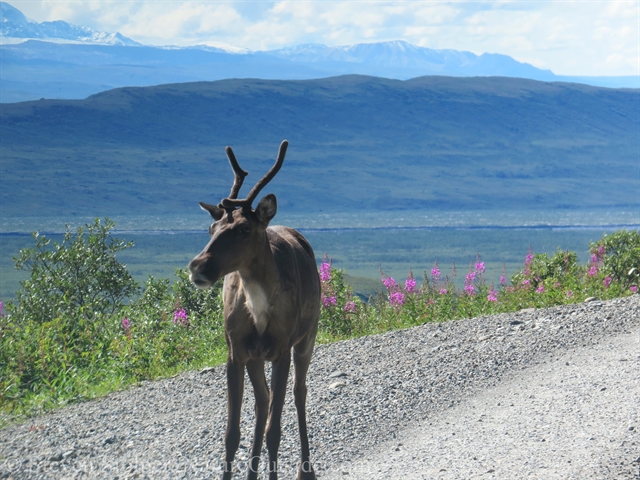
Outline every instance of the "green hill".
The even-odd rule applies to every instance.
[[[223,149],[231,144],[242,166],[250,172],[244,191],[263,174],[274,159],[281,139],[289,139],[290,146],[284,168],[266,190],[277,193],[281,208],[293,213],[430,209],[434,210],[594,208],[637,208],[639,203],[640,91],[497,77],[424,77],[403,81],[353,75],[308,81],[232,80],[115,89],[80,100],[48,100],[0,105],[1,215],[6,218],[27,215],[152,215],[193,213],[197,200],[215,202],[228,193],[233,177]]]

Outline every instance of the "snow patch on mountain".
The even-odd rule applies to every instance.
[[[86,26],[76,26],[60,20],[49,22],[38,23],[27,18],[16,8],[5,2],[0,2],[0,44],[13,44],[35,39],[58,43],[76,43],[105,44],[129,46],[140,46],[141,44],[130,39],[117,32],[113,33],[98,32]]]

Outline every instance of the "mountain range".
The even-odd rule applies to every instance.
[[[61,41],[83,43],[119,45],[137,46],[142,45],[118,33],[113,34],[97,32],[86,26],[76,26],[63,21],[44,22],[39,23],[27,18],[16,8],[5,2],[0,2],[0,16],[2,20],[0,24],[0,36],[3,37],[3,42],[16,42],[26,39],[39,39],[57,42]]]
[[[279,143],[286,138],[291,142],[284,167],[264,193],[275,192],[282,212],[311,215],[352,212],[519,210],[571,209],[589,212],[599,209],[625,209],[637,212],[640,198],[638,157],[640,91],[502,77],[473,78],[428,76],[403,81],[356,75],[311,80],[287,80],[241,79],[113,89],[82,100],[45,100],[6,104],[0,110],[0,202],[3,218],[29,215],[58,217],[132,215],[155,217],[198,213],[197,201],[216,202],[228,194],[233,176],[223,150],[231,144],[242,167],[251,173],[246,182],[247,190],[273,163]]]
[[[168,46],[160,47],[142,45],[118,33],[97,32],[85,26],[75,26],[62,21],[38,23],[27,19],[21,12],[5,2],[0,2],[2,21],[0,32],[0,103],[49,98],[80,99],[105,90],[125,86],[145,86],[180,82],[209,81],[229,78],[302,79],[324,78],[344,74],[359,74],[402,80],[427,75],[462,76],[499,76],[582,83],[599,86],[636,88],[640,86],[640,77],[577,77],[559,76],[548,70],[542,70],[504,55],[485,53],[479,55],[469,52],[450,50],[435,50],[397,41],[331,47],[317,44],[309,44],[275,50],[253,52],[237,48],[233,49],[204,45],[185,47]]]

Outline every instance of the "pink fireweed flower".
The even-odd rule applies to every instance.
[[[393,277],[390,277],[386,275],[382,277],[382,281],[385,286],[388,290],[391,290],[397,287],[397,284]]]
[[[498,292],[494,290],[493,283],[490,288],[489,293],[487,297],[487,300],[491,302],[497,302],[498,300],[497,296]]]
[[[174,311],[174,324],[178,324],[179,323],[183,325],[187,325],[188,323],[188,317],[186,312],[183,308],[178,310]]]
[[[506,285],[507,281],[506,274],[506,264],[503,263],[503,266],[502,271],[500,277],[500,285]]]
[[[426,303],[426,305],[435,305],[437,303],[435,299],[429,299]]]
[[[633,285],[630,287],[630,291],[634,293],[637,293],[638,289],[639,288],[635,285]]]
[[[129,319],[125,317],[122,320],[122,324],[125,331],[127,331],[129,330],[131,325]]]
[[[328,307],[337,305],[337,300],[335,296],[336,295],[331,295],[327,296],[323,294],[321,295],[322,302],[325,307]]]
[[[326,283],[330,282],[332,278],[331,271],[331,263],[324,261],[322,262],[320,269],[320,279],[322,283]]]
[[[601,260],[604,258],[606,251],[604,245],[600,245],[597,250],[597,254],[599,259]]]
[[[598,270],[596,266],[597,265],[592,265],[594,266],[591,266],[587,273],[588,276],[594,276],[597,274]]]
[[[536,293],[543,293],[545,292],[545,288],[544,285],[540,285],[536,290]]]
[[[356,311],[356,306],[354,301],[347,301],[344,306],[343,310],[348,313],[355,313]]]
[[[567,298],[571,298],[573,296],[573,292],[571,290],[567,290],[566,292],[566,296]]]
[[[530,282],[531,283],[529,279],[526,279],[522,281],[521,284],[526,287],[530,286]]]
[[[534,257],[533,253],[532,246],[530,246],[527,254],[525,260],[525,265],[530,265],[533,261]]]
[[[440,289],[439,293],[440,295],[444,295],[448,293],[447,289],[445,288],[441,288],[443,289]]]
[[[476,276],[476,271],[474,271],[473,266],[470,262],[469,271],[465,276],[464,289],[465,293],[469,294],[470,295],[474,295],[475,293],[475,288],[473,284],[475,280]]]
[[[433,268],[432,267],[431,273],[432,281],[435,283],[439,282],[441,278],[441,272],[436,261]]]
[[[396,291],[389,294],[389,301],[392,306],[400,307],[404,304],[405,296],[403,292],[399,291]]]
[[[4,305],[2,301],[0,301],[0,317],[4,316],[3,313],[3,309]]]
[[[411,270],[408,278],[406,279],[405,284],[405,291],[409,293],[412,293],[416,291],[416,287],[417,283],[413,275]]]
[[[477,274],[481,274],[485,272],[485,263],[481,261],[480,255],[478,254],[477,253],[475,267],[475,271]]]
[[[604,279],[603,284],[605,288],[609,287],[612,281],[612,278],[609,276],[608,276]]]

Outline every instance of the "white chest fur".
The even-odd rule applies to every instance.
[[[268,315],[269,305],[267,296],[263,288],[258,283],[243,282],[246,296],[246,305],[248,310],[252,314],[257,331],[259,335],[262,335],[266,329],[268,322]]]

